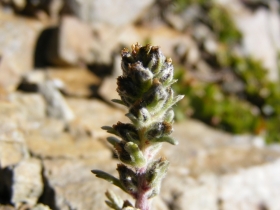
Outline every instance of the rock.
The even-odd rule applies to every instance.
[[[220,4],[227,8],[236,24],[243,36],[243,46],[245,53],[250,55],[259,60],[263,61],[264,66],[268,69],[268,78],[273,81],[278,81],[279,75],[278,70],[278,52],[280,48],[280,42],[278,38],[280,35],[280,17],[278,11],[279,6],[279,2],[275,1],[270,1],[271,9],[267,9],[260,7],[255,12],[251,12],[250,9],[245,7],[240,1],[236,0],[232,1],[224,0],[215,0]]]
[[[123,45],[129,47],[133,43],[139,42],[140,44],[145,42],[149,37],[149,42],[155,45],[160,46],[161,50],[167,57],[171,57],[174,60],[178,62],[182,59],[184,60],[186,58],[191,61],[196,62],[195,56],[199,54],[199,51],[194,41],[189,34],[183,34],[183,35],[175,30],[164,27],[147,28],[141,27],[130,26],[125,28],[122,32],[119,37],[119,42]],[[179,57],[175,54],[177,46],[184,46],[184,52],[180,53],[184,57]],[[191,53],[191,57],[187,55]]]
[[[33,158],[31,159],[22,160],[22,161],[16,165],[13,171],[12,202],[17,208],[21,205],[23,204],[27,204],[31,206],[34,206],[37,202],[43,191],[43,184],[41,175],[42,167],[41,162],[38,160]]]
[[[21,78],[17,71],[10,65],[12,65],[9,60],[11,60],[10,59],[6,57],[4,58],[0,58],[0,89],[2,89],[4,91],[9,92],[15,89],[17,84],[19,84]]]
[[[122,105],[118,104],[115,103],[110,100],[114,99],[118,99],[120,98],[117,92],[111,90],[115,90],[117,89],[116,78],[112,76],[113,77],[108,77],[103,80],[102,84],[98,90],[99,95],[108,102],[115,106],[126,109],[126,107]]]
[[[110,77],[108,77],[104,78],[100,87],[98,90],[98,94],[104,99],[108,102],[120,108],[125,109],[126,107],[122,105],[118,104],[115,103],[110,100],[114,99],[118,99],[120,98],[117,91],[116,92],[117,86],[117,77],[122,75],[121,62],[121,56],[117,55],[114,59],[114,64],[113,71]],[[116,90],[114,91],[111,90]]]
[[[254,210],[263,209],[269,209],[274,210],[280,209],[279,197],[280,195],[280,186],[279,182],[280,172],[280,160],[278,159],[277,161],[273,162],[263,165],[258,166],[245,170],[241,170],[234,174],[228,175],[221,177],[219,187],[220,191],[219,196],[221,200],[221,208],[226,210],[241,209],[250,209]]]
[[[246,168],[266,163],[268,160],[271,161],[279,159],[280,152],[276,150],[274,151],[266,147],[260,147],[256,145],[254,136],[232,136],[226,133],[214,130],[198,122],[189,119],[188,121],[181,124],[175,125],[173,137],[179,141],[179,147],[172,148],[168,145],[164,146],[164,155],[174,164],[178,166],[182,166],[189,169],[190,172],[197,175],[209,172],[219,174],[231,173],[241,168]],[[187,128],[189,132],[185,132]],[[188,148],[186,152],[186,148]]]
[[[92,46],[93,39],[91,30],[89,26],[85,23],[74,17],[68,16],[63,16],[60,23],[59,27],[57,31],[53,32],[51,40],[47,50],[47,58],[50,63],[57,65],[77,65],[83,63],[88,63],[93,61]]]
[[[49,116],[59,119],[63,120],[64,122],[68,122],[72,121],[75,117],[75,116],[71,109],[65,100],[62,95],[58,90],[54,81],[49,80],[44,83],[39,85],[39,92],[42,94],[46,101],[47,105],[47,112]]]
[[[13,0],[13,3],[15,7],[19,10],[22,10],[26,5],[26,0]]]
[[[8,91],[12,91],[16,89],[22,75],[27,72],[31,70],[33,66],[33,57],[37,38],[44,25],[37,21],[21,17],[15,17],[11,15],[5,14],[0,11],[0,55],[1,59],[0,64],[0,87]]]
[[[133,1],[126,0],[122,0],[116,4],[113,0],[93,1],[85,0],[81,1],[77,0],[67,0],[65,12],[67,13],[71,12],[77,16],[81,20],[90,26],[93,31],[94,39],[91,46],[93,59],[91,64],[110,65],[112,62],[112,53],[119,45],[117,37],[121,30],[125,27],[131,24],[143,15],[144,15],[147,8],[153,4],[154,0]],[[89,42],[86,42],[86,45],[89,46]],[[131,45],[132,41],[128,44]],[[81,39],[79,38],[79,43]]]
[[[29,156],[28,149],[25,144],[25,142],[19,142],[8,140],[2,140],[1,138],[0,143],[0,166],[4,168],[16,164],[22,160],[24,158]],[[2,128],[0,127],[1,132],[2,132]]]
[[[94,138],[104,138],[108,136],[107,132],[101,129],[102,126],[111,126],[119,121],[123,122],[127,122],[129,118],[125,117],[125,112],[122,110],[117,110],[110,106],[98,100],[91,100],[81,99],[67,98],[67,102],[77,117],[69,129],[73,129],[82,128],[89,131]]]
[[[54,80],[59,80],[64,84],[61,88],[62,91],[66,94],[71,96],[84,97],[89,97],[93,95],[100,84],[101,83],[100,79],[91,72],[89,70],[82,68],[74,68],[60,69],[48,68],[47,71],[47,75],[49,79]]]
[[[142,15],[143,15],[146,9],[155,1],[151,0],[134,1],[124,0],[120,0],[117,5],[113,0],[94,1],[86,0],[81,1],[77,0],[67,0],[66,3],[67,7],[79,18],[84,21],[90,24],[95,28],[99,28],[103,26],[114,27],[119,28],[134,22],[136,20]]]
[[[25,134],[31,130],[37,128],[39,121],[45,117],[45,106],[41,97],[37,94],[30,94],[26,95],[19,93],[9,94],[6,101],[0,101],[0,163],[3,168],[17,164],[21,159],[29,157],[28,149],[25,143]]]
[[[74,137],[70,134],[65,132],[55,133],[51,130],[49,130],[49,134],[36,131],[31,132],[26,139],[26,143],[31,153],[39,157],[44,158],[66,158],[70,159],[89,158],[94,158],[98,160],[101,159],[110,159],[112,155],[111,151],[102,143],[96,139],[89,138],[78,139]]]
[[[170,193],[171,197],[167,202],[171,204],[171,208],[177,210],[184,210],[187,208],[190,210],[200,210],[204,209],[211,210],[218,210],[218,204],[217,200],[218,196],[218,190],[217,186],[218,180],[216,176],[210,174],[201,176],[202,177],[194,178],[184,175],[178,176],[174,176],[168,172],[167,178],[164,180],[163,189],[168,186],[168,193]],[[162,192],[164,198],[167,199]]]
[[[28,16],[40,18],[40,16],[45,16],[45,18],[53,20],[53,21],[57,21],[57,19],[59,15],[59,13],[62,8],[63,4],[63,0],[38,0],[34,1],[30,0],[13,0],[13,4],[15,8],[14,8],[17,13],[23,14]],[[49,14],[50,18],[46,16]]]
[[[36,129],[38,125],[38,122],[42,120],[46,117],[46,105],[44,99],[40,94],[36,93],[32,93],[26,94],[20,92],[16,92],[11,94],[10,94],[8,98],[9,102],[12,106],[13,107],[14,106],[13,114],[15,122],[17,122],[21,129],[28,130],[32,129]]]
[[[133,203],[132,199],[118,188],[105,181],[95,177],[89,170],[96,169],[103,170],[107,172],[116,176],[115,168],[118,161],[97,159],[73,160],[66,160],[61,159],[59,160],[44,160],[45,175],[49,181],[50,185],[55,192],[56,198],[56,205],[58,209],[96,209],[103,210],[108,209],[105,203],[106,198],[104,194],[107,190],[111,190],[120,197],[124,199],[129,199]],[[161,200],[161,204],[154,203],[155,210],[165,210],[167,209]],[[160,199],[156,199],[156,203]],[[73,171],[78,172],[73,174]]]
[[[179,140],[179,147],[172,148],[164,146],[164,155],[170,162],[170,166],[168,174],[163,182],[162,191],[162,196],[164,200],[171,204],[173,209],[189,209],[193,210],[200,209],[211,209],[215,210],[220,209],[260,209],[259,205],[263,205],[269,209],[278,209],[276,200],[280,192],[278,187],[274,187],[279,185],[278,173],[280,152],[273,150],[268,147],[258,147],[254,142],[255,140],[249,136],[237,137],[218,131],[209,128],[195,121],[190,120],[184,123],[175,125],[173,136]]]
[[[115,165],[115,161],[105,161],[101,159],[93,159],[75,160],[60,159],[50,160],[44,160],[45,176],[47,179],[51,188],[55,191],[55,204],[58,209],[66,209],[70,207],[72,209],[106,209],[104,201],[105,199],[104,192],[111,187],[110,184],[105,181],[98,179],[89,171],[96,168],[104,170],[110,173],[114,171]],[[114,191],[121,192],[114,187]]]
[[[24,75],[23,76],[23,83],[31,84],[36,85],[38,85],[42,83],[47,79],[47,75],[46,71],[45,71],[42,69],[36,69],[34,70],[29,72]]]
[[[0,205],[0,210],[15,210],[15,208],[11,206],[5,205]]]
[[[39,204],[37,205],[30,210],[51,210],[48,206],[41,204]]]

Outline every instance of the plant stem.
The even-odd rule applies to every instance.
[[[147,188],[145,180],[146,170],[147,172],[147,167],[145,166],[141,168],[140,167],[137,171],[138,177],[138,193],[136,199],[135,207],[140,209],[143,210],[149,210],[151,209],[150,202],[147,196]]]
[[[140,192],[138,195],[137,199],[136,200],[136,205],[135,203],[136,208],[138,208],[142,210],[150,210],[150,204],[148,199],[145,193]]]

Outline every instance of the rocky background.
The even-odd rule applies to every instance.
[[[179,147],[165,145],[161,154],[171,161],[169,172],[163,183],[161,195],[154,199],[154,210],[280,210],[280,153],[279,138],[280,108],[279,65],[280,31],[279,1],[272,0],[118,0],[0,0],[0,209],[65,210],[106,210],[104,193],[108,188],[126,198],[122,192],[91,174],[90,169],[100,169],[114,174],[117,162],[113,152],[105,141],[108,134],[99,127],[127,121],[124,109],[111,103],[110,99],[117,98],[115,80],[120,73],[120,50],[134,43],[159,45],[164,54],[173,59],[175,67],[175,74],[180,80],[175,86],[177,93],[186,94],[185,100],[176,106],[176,121],[173,136],[179,140]]]

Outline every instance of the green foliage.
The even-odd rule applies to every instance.
[[[142,210],[150,210],[150,199],[159,193],[161,182],[167,172],[169,162],[161,158],[157,160],[154,159],[163,142],[166,142],[174,145],[178,143],[169,136],[173,130],[172,126],[174,115],[172,106],[184,97],[181,95],[175,97],[171,85],[177,81],[173,79],[173,67],[171,59],[167,59],[161,52],[157,46],[153,46],[147,45],[142,47],[138,43],[132,46],[132,53],[125,49],[122,52],[122,65],[123,75],[117,78],[117,82],[118,86],[117,91],[121,99],[115,99],[114,102],[121,104],[127,107],[128,111],[126,115],[131,121],[131,123],[123,123],[119,122],[112,126],[105,126],[101,128],[118,137],[108,137],[108,142],[113,146],[119,159],[122,163],[118,165],[117,170],[119,174],[119,178],[98,170],[91,170],[96,176],[112,183],[117,186],[130,195],[136,200],[135,207],[127,201],[122,202],[110,192],[105,193],[108,199],[105,203],[113,209],[118,210],[122,209],[130,210],[138,208]]]
[[[261,123],[261,118],[258,112],[255,112],[256,108],[251,104],[246,101],[239,99],[235,96],[224,93],[219,85],[212,83],[192,82],[185,81],[175,86],[175,90],[186,95],[185,99],[179,103],[178,107],[176,107],[176,114],[180,113],[184,115],[188,115],[203,121],[211,125],[230,132],[237,133],[242,133],[251,131],[255,131]],[[181,79],[178,81],[182,81],[182,77]]]
[[[201,120],[211,125],[233,133],[244,133],[248,132],[257,134],[263,132],[264,132],[268,143],[276,142],[280,142],[279,130],[278,126],[280,122],[280,110],[279,106],[280,96],[280,84],[272,82],[267,79],[267,72],[260,62],[251,58],[232,56],[228,58],[228,64],[223,66],[231,69],[245,85],[244,91],[238,95],[230,95],[224,91],[219,84],[211,83],[205,83],[197,81],[188,81],[188,79],[184,79],[186,72],[181,69],[176,73],[176,77],[179,79],[180,83],[176,84],[175,89],[178,93],[184,94],[187,96],[184,100],[180,102],[176,110],[177,118],[181,119],[185,116],[188,115]]]
[[[241,37],[242,37],[240,32],[239,31],[236,27],[227,11],[224,7],[214,4],[209,8],[207,15],[209,18],[209,24],[210,26],[217,36],[218,40],[223,43],[230,44],[232,44],[240,41]]]
[[[176,0],[174,1],[178,11],[182,11],[188,7],[189,6],[193,4],[201,5],[202,6],[212,2],[212,0]]]
[[[271,82],[267,78],[267,71],[259,60],[248,57],[244,57],[236,53],[236,48],[241,42],[242,36],[229,15],[227,9],[210,0],[175,0],[179,13],[184,11],[190,6],[196,5],[202,13],[196,16],[192,24],[200,23],[208,27],[212,31],[211,35],[216,38],[217,44],[217,50],[215,54],[209,54],[204,48],[200,49],[205,62],[217,72],[224,70],[230,71],[244,86],[244,89],[236,93],[229,93],[225,91],[220,83],[210,83],[200,81],[194,78],[188,78],[187,72],[183,69],[178,68],[175,78],[179,79],[180,83],[176,84],[175,89],[178,93],[185,94],[187,97],[179,103],[175,111],[177,120],[184,119],[187,115],[201,120],[213,126],[235,133],[250,133],[265,134],[267,142],[279,142],[280,138],[278,131],[278,127],[280,120],[280,107],[278,104],[280,100],[280,84]],[[203,43],[198,43],[198,46],[203,46]]]

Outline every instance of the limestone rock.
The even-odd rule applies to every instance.
[[[89,26],[85,23],[74,17],[68,16],[63,16],[60,23],[58,30],[52,34],[51,44],[49,46],[47,50],[47,58],[50,63],[57,65],[76,65],[82,63],[87,63],[91,62],[93,58],[92,49],[92,43],[93,39],[91,30]]]
[[[164,27],[146,28],[142,27],[128,26],[122,32],[119,36],[119,42],[125,46],[130,47],[131,43],[139,42],[140,44],[145,42],[149,37],[149,42],[160,47],[163,53],[168,57],[170,57],[177,62],[181,59],[186,59],[193,64],[198,61],[199,52],[198,48],[196,44],[189,34],[182,34],[175,30]],[[183,52],[179,53],[181,55],[176,54],[176,48],[183,47]]]
[[[22,75],[27,72],[31,70],[33,65],[33,57],[35,49],[37,38],[43,27],[43,24],[37,21],[21,17],[15,17],[11,15],[5,14],[0,11],[0,55],[1,59],[0,64],[0,87],[8,91],[15,90],[19,82]]]
[[[55,118],[60,119],[66,122],[68,122],[74,119],[74,114],[62,95],[59,91],[55,82],[56,81],[49,80],[39,85],[39,92],[42,94],[46,101],[47,105],[47,111],[48,115]]]
[[[3,168],[17,164],[21,159],[29,157],[28,149],[25,143],[25,135],[29,130],[36,129],[40,120],[42,120],[45,116],[45,106],[41,96],[37,94],[30,94],[26,95],[19,93],[8,94],[8,98],[4,101],[0,101],[0,163]]]
[[[172,148],[168,145],[164,147],[164,155],[170,162],[170,166],[168,174],[163,182],[162,191],[162,196],[167,202],[172,204],[172,208],[177,209],[184,209],[187,207],[192,210],[207,209],[259,209],[261,204],[269,209],[275,209],[279,208],[276,200],[279,195],[279,169],[280,152],[276,150],[272,150],[268,147],[262,146],[257,146],[255,137],[245,136],[232,136],[226,133],[213,130],[198,122],[190,120],[187,122],[173,126],[175,131],[173,136],[179,140],[179,146]]]
[[[40,16],[40,12],[41,14],[43,13],[48,14],[53,20],[57,20],[59,13],[61,10],[63,6],[63,0],[39,0],[35,1],[25,0],[26,1],[26,5],[25,6],[21,12],[30,16]]]
[[[37,205],[30,210],[51,210],[48,206],[41,204],[39,204]]]
[[[13,115],[18,121],[16,121],[21,127],[22,128],[26,130],[30,129],[35,128],[40,120],[43,120],[46,116],[46,105],[44,99],[40,94],[36,93],[25,94],[20,92],[15,92],[10,94],[9,93],[8,99],[9,103],[10,103],[14,110]]]
[[[151,5],[155,1],[151,0],[134,1],[126,0],[120,0],[117,5],[113,0],[92,1],[90,0],[81,0],[83,1],[75,0],[67,0],[66,3],[70,10],[78,17],[82,20],[90,24],[94,27],[99,27],[102,25],[107,25],[111,27],[115,27],[119,28],[123,26],[131,23],[144,14],[145,9]]]
[[[112,160],[106,161],[99,159],[70,160],[69,160],[44,160],[45,175],[48,179],[50,181],[50,185],[55,192],[56,195],[55,202],[58,209],[68,209],[69,207],[72,209],[90,209],[94,210],[96,209],[103,210],[108,209],[105,203],[106,198],[104,194],[107,189],[109,189],[113,191],[123,199],[129,199],[133,204],[133,200],[124,193],[118,188],[103,180],[97,178],[89,171],[93,169],[98,169],[103,170],[116,176],[116,172],[115,169],[117,162]],[[166,210],[167,208],[160,199],[155,199],[159,204],[154,203],[155,210]],[[73,173],[74,170],[77,173]]]
[[[117,107],[123,108],[125,109],[126,107],[119,104],[117,104],[111,101],[113,99],[118,99],[120,98],[117,92],[111,90],[116,90],[117,88],[117,86],[116,81],[117,81],[115,77],[108,77],[103,80],[102,84],[98,90],[98,93],[108,102],[114,105],[115,106],[119,106]]]
[[[42,167],[41,163],[39,160],[35,159],[27,159],[22,161],[16,165],[13,171],[13,184],[12,189],[13,187],[12,200],[13,204],[17,207],[24,203],[33,206],[36,204],[43,191],[43,184],[41,175]]]
[[[277,63],[278,57],[278,52],[280,48],[280,42],[278,38],[276,38],[280,36],[280,17],[278,11],[280,6],[278,1],[269,1],[270,9],[266,9],[261,7],[257,8],[255,12],[251,12],[250,9],[246,8],[240,1],[236,0],[232,1],[226,0],[215,0],[219,3],[226,7],[230,13],[237,26],[243,35],[243,46],[245,53],[250,55],[257,59],[260,59],[268,70],[268,76],[270,80],[274,81],[278,81],[279,76]]]
[[[88,138],[79,139],[75,139],[71,134],[63,132],[54,134],[50,129],[48,134],[42,134],[41,132],[35,131],[31,132],[26,139],[26,143],[30,151],[37,156],[44,158],[67,158],[71,159],[88,158],[95,158],[96,160],[103,159],[110,159],[112,155],[110,151],[106,146],[96,139]]]
[[[63,85],[60,89],[66,94],[71,96],[84,97],[89,97],[94,94],[94,90],[95,88],[96,90],[100,83],[100,79],[88,70],[83,68],[74,68],[60,69],[49,68],[47,71],[48,78],[52,80],[60,80],[63,84]]]
[[[5,205],[0,205],[0,210],[15,210],[15,208],[11,206]]]
[[[67,102],[77,117],[74,123],[70,129],[75,129],[79,127],[83,128],[89,131],[94,138],[104,138],[108,136],[107,132],[101,129],[101,127],[107,125],[111,126],[119,121],[123,122],[127,122],[129,120],[125,116],[125,112],[121,110],[117,110],[110,106],[96,99],[92,100],[81,99],[67,98]]]
[[[257,210],[262,208],[267,209],[276,210],[280,208],[279,198],[280,194],[279,186],[280,168],[280,160],[278,159],[277,161],[273,162],[263,165],[258,166],[245,170],[241,170],[236,173],[229,175],[223,176],[220,181],[220,191],[219,196],[221,200],[221,208],[227,210],[239,209],[244,210],[248,209]]]

